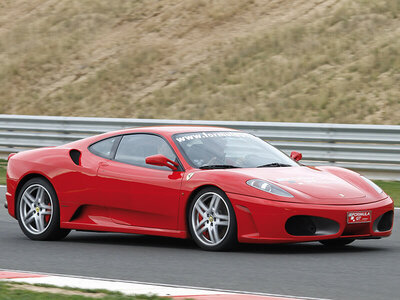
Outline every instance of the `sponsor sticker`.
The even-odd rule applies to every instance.
[[[350,224],[366,223],[370,223],[371,221],[371,211],[358,211],[356,212],[348,212],[347,215],[347,223]]]
[[[245,137],[250,136],[246,133],[242,132],[232,132],[226,131],[228,132],[205,132],[189,134],[183,134],[175,138],[180,143],[187,141],[195,140],[200,139],[216,138],[221,137]]]

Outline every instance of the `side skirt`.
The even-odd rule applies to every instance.
[[[71,222],[63,222],[60,227],[67,229],[71,229],[83,231],[111,232],[122,233],[142,234],[147,235],[151,235],[171,237],[178,238],[188,238],[188,235],[186,231],[165,229],[153,228],[133,226],[129,226],[116,224],[112,222],[107,222],[107,225],[90,224]]]

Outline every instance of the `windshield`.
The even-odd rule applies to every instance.
[[[187,160],[193,167],[206,169],[207,168],[244,168],[267,167],[285,167],[298,166],[298,164],[280,151],[264,141],[252,135],[243,132],[225,131],[220,132],[197,132],[177,134],[173,136],[175,142]]]

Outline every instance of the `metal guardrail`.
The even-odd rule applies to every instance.
[[[373,178],[400,180],[400,126],[384,125],[363,125],[341,124],[311,123],[254,122],[218,121],[183,120],[130,119],[110,118],[60,117],[14,115],[0,115],[0,152],[4,158],[8,153],[46,146],[56,146],[92,135],[124,128],[165,125],[202,125],[228,127],[242,130],[253,134],[270,142],[286,153],[296,150],[303,153],[304,163],[314,165],[333,165],[345,167],[356,170]]]

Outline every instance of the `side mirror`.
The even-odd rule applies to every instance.
[[[145,160],[146,164],[154,165],[159,166],[165,166],[175,171],[178,169],[179,165],[179,164],[169,159],[163,155],[159,154],[157,155],[155,155],[147,157],[146,158]]]
[[[296,162],[301,160],[302,158],[302,154],[298,152],[294,151],[292,151],[290,156],[295,162],[296,160]]]

